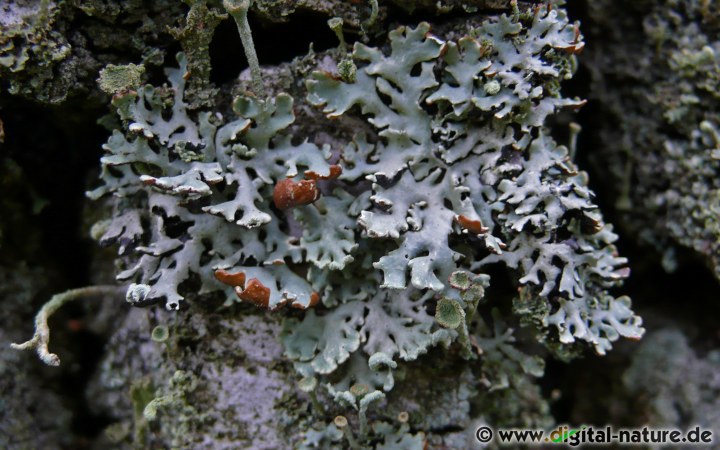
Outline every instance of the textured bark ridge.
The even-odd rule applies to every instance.
[[[298,398],[293,378],[287,366],[282,364],[282,348],[274,336],[280,332],[279,324],[270,322],[257,314],[230,315],[200,314],[184,317],[188,322],[169,325],[169,335],[163,343],[150,340],[152,327],[146,310],[136,309],[130,313],[108,343],[114,349],[100,363],[99,370],[89,389],[93,407],[98,413],[110,415],[116,420],[105,439],[115,447],[132,442],[142,446],[167,445],[177,448],[282,448],[299,439],[300,430],[294,426],[306,402]],[[177,320],[167,314],[159,313],[155,320]]]

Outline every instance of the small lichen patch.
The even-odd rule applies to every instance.
[[[109,64],[103,69],[99,73],[98,83],[101,89],[108,94],[115,94],[131,90],[136,89],[142,84],[145,71],[144,65],[126,64],[128,65],[119,65]]]

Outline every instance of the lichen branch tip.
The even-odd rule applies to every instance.
[[[40,310],[35,318],[35,333],[31,339],[21,344],[12,343],[11,348],[18,350],[26,350],[35,349],[38,356],[45,364],[52,366],[60,366],[60,360],[59,356],[49,352],[48,347],[50,339],[50,332],[48,324],[49,318],[62,306],[66,303],[74,299],[121,293],[121,288],[116,286],[102,285],[100,286],[91,286],[69,290],[59,294],[54,295]]]

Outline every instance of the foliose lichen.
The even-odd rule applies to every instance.
[[[173,87],[173,98],[166,105],[161,90],[148,86],[137,93],[131,92],[115,100],[128,124],[128,136],[116,131],[105,147],[109,154],[102,159],[104,185],[89,193],[95,199],[111,192],[118,197],[116,214],[101,238],[101,243],[121,243],[121,253],[141,255],[118,279],[134,279],[151,288],[137,302],[144,303],[164,297],[167,308],[177,309],[182,301],[181,284],[192,276],[201,276],[198,294],[222,289],[272,310],[288,303],[304,308],[317,301],[310,285],[286,266],[285,261],[298,264],[304,260],[300,248],[288,231],[280,229],[282,211],[270,209],[276,183],[293,178],[299,179],[297,186],[286,187],[290,193],[315,194],[315,179],[332,177],[335,171],[327,161],[330,152],[308,142],[292,145],[290,136],[281,132],[293,122],[292,98],[284,94],[267,101],[246,97],[236,99],[233,106],[238,118],[225,124],[221,114],[199,113],[197,122],[189,116],[183,100],[186,66],[184,55],[179,55],[181,69],[167,70]],[[152,224],[148,235],[142,223]],[[194,237],[188,241],[182,235]]]
[[[627,297],[612,294],[630,272],[614,245],[617,238],[600,214],[586,176],[573,162],[575,147],[557,144],[546,125],[559,111],[579,109],[585,101],[562,96],[559,84],[573,76],[584,36],[557,3],[529,6],[515,2],[477,2],[478,7],[508,11],[440,37],[425,22],[391,31],[385,47],[356,43],[349,54],[342,30],[346,27],[368,39],[384,19],[387,5],[373,1],[350,7],[344,2],[284,2],[229,0],[221,3],[238,24],[252,76],[251,88],[224,108],[210,79],[209,47],[216,25],[225,18],[218,1],[186,0],[189,11],[170,8],[156,21],[143,22],[147,34],[165,32],[181,42],[176,67],[165,69],[169,84],[142,86],[143,68],[158,64],[164,51],[142,40],[131,42],[137,65],[113,59],[91,61],[100,69],[100,88],[111,95],[118,119],[101,160],[101,182],[87,195],[112,207],[111,217],[96,224],[92,232],[102,245],[118,246],[118,281],[127,286],[125,299],[135,307],[159,303],[171,310],[223,302],[226,312],[238,301],[280,314],[259,325],[258,312],[246,323],[193,319],[194,338],[162,321],[142,324],[117,340],[139,339],[148,365],[137,370],[154,373],[135,380],[120,351],[102,363],[99,385],[113,391],[109,398],[133,403],[109,432],[117,444],[156,445],[153,430],[177,447],[208,448],[203,432],[212,428],[215,448],[248,442],[276,449],[283,438],[302,448],[423,448],[428,445],[463,447],[474,441],[466,432],[479,422],[505,426],[546,427],[552,419],[535,379],[543,375],[547,353],[566,360],[586,347],[604,355],[620,337],[637,339],[645,332]],[[265,85],[249,31],[248,12],[264,16],[307,8],[318,11],[343,4],[330,24],[341,44],[320,58],[311,53],[302,63],[321,67],[306,80],[307,98],[301,101]],[[27,52],[49,51],[53,29],[73,11],[92,18],[86,32],[104,44],[111,24],[126,24],[124,6],[103,2],[43,4],[51,19],[33,23],[39,36]],[[711,68],[713,49],[705,45],[694,53],[679,53],[672,64],[695,78],[689,67]],[[308,104],[346,128],[327,126],[323,136],[307,133],[330,122],[308,126],[295,121]],[[702,119],[693,138],[697,148],[717,143],[717,128],[711,117]],[[475,2],[396,2],[404,7],[445,11],[460,6],[473,11]],[[492,295],[497,272],[507,274],[518,294]],[[414,404],[412,392],[422,388],[434,394],[432,404]],[[279,338],[267,346],[245,341],[258,328],[257,342]],[[428,376],[421,362],[439,361]],[[63,83],[56,98],[60,101],[69,92]],[[219,381],[212,385],[199,382],[201,376]],[[295,96],[303,84],[291,79]],[[180,340],[194,342],[179,351]],[[192,353],[206,351],[206,361]],[[674,111],[672,118],[693,113]]]
[[[166,70],[170,86],[126,90],[112,100],[124,125],[105,143],[100,186],[88,194],[92,198],[113,197],[113,217],[95,229],[102,245],[118,244],[123,268],[117,279],[130,284],[127,300],[136,306],[162,301],[168,309],[179,309],[187,297],[201,302],[204,295],[216,293],[272,311],[287,305],[307,311],[302,315],[286,319],[281,337],[286,354],[304,380],[321,380],[307,385],[308,393],[318,388],[358,416],[356,432],[344,425],[344,439],[389,446],[422,443],[406,431],[397,435],[373,419],[369,407],[386,402],[404,362],[414,361],[437,345],[468,360],[480,359],[486,391],[528,386],[528,378],[543,375],[543,359],[518,350],[513,332],[497,309],[484,303],[491,279],[485,272],[489,265],[505,265],[524,294],[514,307],[517,321],[534,326],[534,334],[552,350],[585,343],[603,355],[619,337],[639,338],[644,330],[627,297],[615,298],[609,291],[629,275],[613,244],[616,238],[593,202],[586,175],[575,166],[566,147],[556,143],[544,128],[547,118],[561,109],[581,107],[584,101],[561,97],[560,82],[573,76],[575,54],[584,46],[577,24],[570,23],[563,9],[538,6],[488,19],[470,34],[450,41],[432,35],[428,23],[391,31],[389,51],[356,43],[352,53],[353,77],[318,71],[307,82],[308,100],[332,119],[356,115],[364,129],[342,148],[319,147],[306,138],[293,137],[293,98],[282,93],[267,98],[242,94],[233,101],[233,119],[213,111],[192,111],[186,99],[188,60],[179,53],[179,68]],[[315,429],[307,444],[337,437],[337,428]]]

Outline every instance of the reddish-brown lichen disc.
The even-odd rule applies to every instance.
[[[293,197],[295,202],[295,206],[307,205],[313,202],[319,198],[320,193],[315,180],[301,180],[296,186],[294,190]]]
[[[240,272],[233,274],[223,269],[217,269],[214,273],[216,279],[221,282],[230,286],[239,287],[244,287],[246,278],[244,272]]]
[[[330,173],[328,177],[326,178],[331,179],[335,179],[339,177],[342,173],[342,167],[338,165],[333,165],[331,166],[330,167]]]
[[[268,309],[270,298],[270,289],[264,285],[256,278],[248,280],[245,290],[238,286],[235,288],[235,292],[241,300],[249,302],[261,308]]]
[[[304,306],[300,303],[294,302],[290,306],[296,309],[304,309],[311,308],[317,305],[320,299],[320,295],[316,292],[312,292],[308,306]]]
[[[576,44],[564,47],[559,47],[568,54],[572,55],[575,54],[580,54],[584,48],[584,44]]]
[[[273,200],[276,207],[280,209],[286,209],[292,206],[293,200],[292,195],[292,191],[294,187],[295,183],[292,179],[285,179],[278,181],[273,192]]]
[[[315,180],[330,180],[338,178],[342,173],[342,167],[338,165],[331,165],[329,169],[329,174],[326,176],[320,176],[317,172],[311,171],[306,171],[305,174],[306,179]]]
[[[341,79],[338,74],[333,73],[326,70],[322,70],[323,75],[327,76],[327,77],[336,81],[341,81]],[[354,3],[358,3],[360,2],[356,2]]]
[[[483,234],[489,230],[483,226],[481,220],[473,220],[461,215],[456,216],[456,220],[460,225],[463,228],[474,234]]]
[[[285,179],[278,182],[274,188],[273,199],[275,206],[279,209],[286,209],[298,206],[307,205],[313,202],[319,198],[320,193],[315,180],[303,180],[296,182],[291,179]]]
[[[320,299],[320,295],[316,292],[312,292],[311,296],[311,300],[309,305],[307,306],[309,307],[313,307],[319,303]]]

